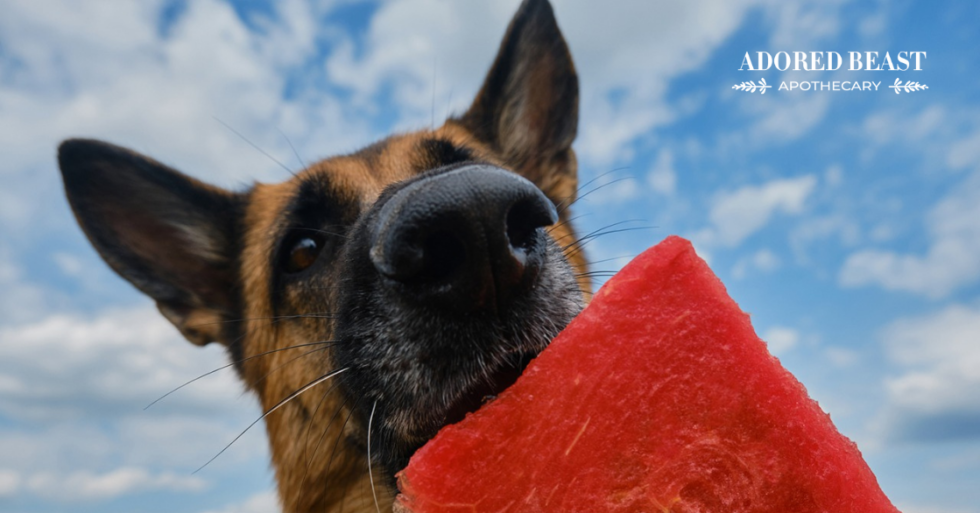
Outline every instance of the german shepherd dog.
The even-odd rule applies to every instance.
[[[547,0],[525,0],[510,24],[489,73],[468,111],[435,129],[394,135],[354,153],[322,160],[280,184],[258,184],[237,193],[210,186],[137,153],[98,140],[70,139],[59,145],[58,158],[68,200],[85,234],[110,267],[155,301],[161,313],[193,344],[223,343],[240,376],[261,402],[282,507],[288,512],[392,509],[396,475],[416,450],[445,425],[457,421],[514,381],[522,370],[581,309],[589,291],[585,261],[576,244],[567,206],[577,198],[577,164],[571,146],[577,131],[578,82],[571,56]]]

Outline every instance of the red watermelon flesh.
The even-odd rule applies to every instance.
[[[854,443],[840,434],[802,385],[772,357],[724,286],[684,238],[670,237],[631,262],[598,292],[591,303],[526,370],[518,381],[493,401],[455,425],[446,426],[414,456],[398,477],[400,491],[395,510],[423,513],[452,512],[838,512],[895,512]]]

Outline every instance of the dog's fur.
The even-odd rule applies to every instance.
[[[256,184],[244,192],[229,192],[205,184],[131,151],[94,140],[67,140],[61,145],[58,156],[68,198],[83,230],[109,266],[155,300],[162,314],[196,345],[218,342],[226,346],[242,379],[270,412],[265,419],[282,506],[287,512],[374,510],[376,500],[389,511],[394,492],[394,474],[437,429],[498,390],[490,377],[539,352],[579,310],[589,289],[585,260],[575,244],[567,206],[576,199],[576,160],[571,146],[577,129],[578,83],[571,57],[546,0],[525,0],[511,23],[488,75],[469,111],[438,128],[393,136],[352,154],[322,160],[281,184]],[[527,178],[555,205],[560,221],[546,229],[532,223],[529,238],[541,258],[532,284],[512,302],[463,312],[445,305],[398,300],[368,253],[384,206],[410,185],[472,163],[494,166]],[[300,271],[290,267],[293,249],[312,240],[320,253],[300,254]],[[374,482],[369,474],[367,443],[371,436]]]

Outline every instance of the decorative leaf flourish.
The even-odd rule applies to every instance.
[[[754,81],[743,82],[740,84],[733,85],[732,89],[750,92],[750,93],[754,93],[758,90],[761,91],[760,94],[765,94],[767,88],[772,88],[772,85],[767,85],[765,79],[763,78],[759,80],[758,86]]]
[[[916,82],[910,81],[902,85],[901,79],[896,78],[894,84],[888,87],[894,90],[896,95],[900,94],[903,91],[907,93],[922,90],[928,89],[927,85]]]

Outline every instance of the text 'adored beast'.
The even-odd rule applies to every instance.
[[[764,71],[774,68],[780,71],[792,70],[797,71],[837,71],[844,65],[845,59],[839,52],[833,51],[796,51],[790,52],[782,51],[772,54],[766,51],[757,51],[754,61],[750,52],[745,52],[739,71]],[[894,54],[887,51],[883,53],[876,51],[847,51],[848,70],[855,71],[921,71],[927,56],[926,51],[901,51]]]

